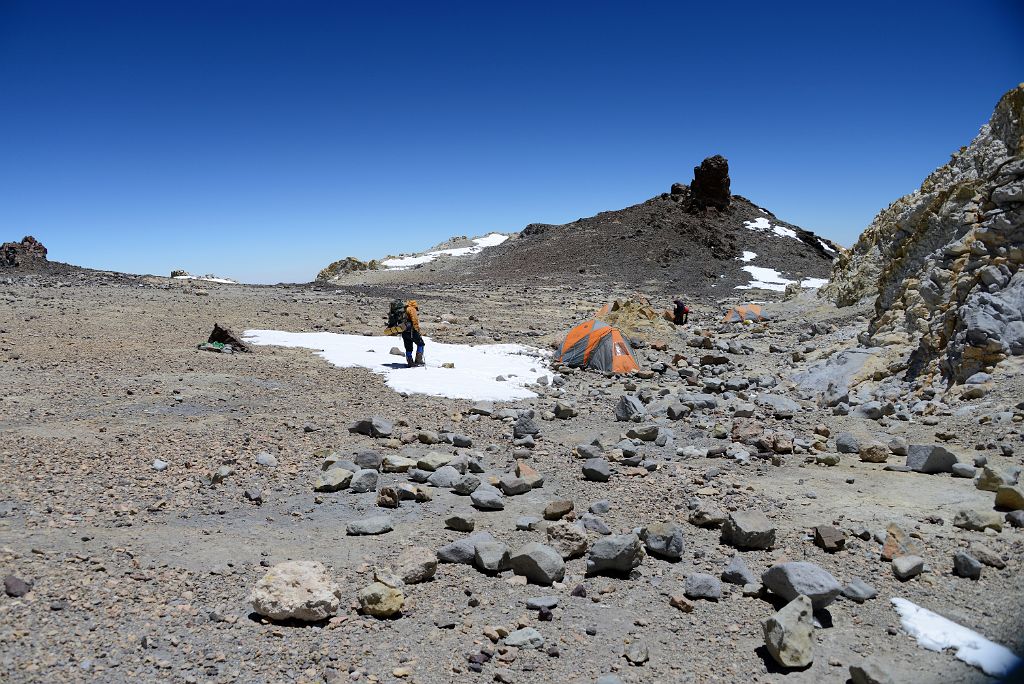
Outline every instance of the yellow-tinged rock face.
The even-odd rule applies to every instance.
[[[362,612],[377,618],[386,618],[395,616],[400,614],[403,607],[405,598],[403,592],[379,582],[374,582],[359,591],[358,598]]]

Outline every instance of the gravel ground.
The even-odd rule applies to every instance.
[[[732,444],[713,435],[716,423],[729,429],[741,392],[719,395],[719,408],[660,423],[676,433],[673,445],[638,447],[648,469],[613,460],[608,483],[584,481],[573,446],[598,438],[612,446],[633,424],[614,421],[620,395],[687,389],[674,370],[645,380],[576,372],[515,409],[535,409],[541,432],[523,459],[545,475],[543,487],[505,499],[503,511],[473,511],[468,498],[434,487],[431,501],[378,509],[375,493],[313,492],[325,450],[421,453],[437,450],[475,455],[489,477],[514,468],[511,422],[469,413],[472,402],[394,393],[368,370],[333,368],[307,350],[261,347],[246,355],[197,351],[216,321],[232,328],[367,333],[380,329],[389,299],[399,293],[419,299],[426,335],[448,342],[517,342],[546,347],[610,293],[599,287],[458,286],[401,292],[386,284],[367,288],[263,287],[178,283],[163,278],[65,274],[0,279],[0,376],[0,577],[15,576],[32,584],[21,598],[0,594],[0,677],[3,681],[370,682],[538,681],[589,682],[613,672],[626,682],[846,682],[850,666],[872,659],[899,682],[995,681],[946,652],[927,652],[902,631],[889,598],[905,596],[1024,654],[1021,530],[1007,526],[999,533],[968,532],[951,525],[957,510],[992,510],[992,493],[976,489],[972,480],[889,470],[844,453],[835,467],[814,464],[814,453],[753,454],[749,463],[704,455],[704,449]],[[803,298],[775,305],[778,317],[768,328],[717,333],[717,300],[698,300],[690,328],[667,340],[667,350],[640,349],[645,367],[683,354],[708,377],[688,339],[703,326],[718,340],[748,345],[751,353],[723,353],[722,378],[771,375],[779,383],[773,391],[799,401],[794,417],[779,420],[758,408],[759,430],[781,430],[810,441],[818,424],[831,431],[824,453],[834,453],[837,433],[945,446],[968,462],[980,454],[1002,469],[1021,464],[1020,375],[1002,381],[984,398],[958,404],[932,421],[838,416],[802,399],[787,379],[793,371],[851,340],[859,326],[857,315]],[[359,613],[355,594],[408,546],[438,547],[466,536],[443,526],[450,511],[471,511],[477,526],[515,549],[530,541],[548,542],[544,531],[516,530],[517,518],[537,516],[555,499],[573,500],[577,517],[600,499],[611,505],[600,517],[614,533],[672,520],[685,530],[682,557],[675,563],[650,556],[628,577],[585,577],[586,558],[567,560],[565,580],[551,587],[525,586],[510,571],[488,576],[468,565],[440,564],[432,581],[406,586],[402,617],[382,621]],[[720,540],[721,532],[687,522],[696,505],[765,512],[778,532],[773,549],[740,552],[755,576],[782,560],[810,560],[844,583],[858,577],[878,589],[878,597],[861,604],[841,598],[818,615],[813,662],[807,669],[783,670],[766,654],[761,623],[785,603],[726,583],[719,601],[694,600],[689,613],[670,604],[692,572],[720,575],[737,551]],[[274,623],[255,614],[247,597],[269,566],[288,560],[321,561],[344,591],[339,615],[316,625]],[[852,536],[862,528],[874,533],[895,522],[922,543],[926,572],[903,583],[879,557],[880,543]],[[985,566],[979,582],[952,576],[952,554],[976,544],[987,545],[1006,567]],[[535,627],[546,640],[540,649],[492,643],[485,627]],[[349,434],[351,423],[376,414],[396,423],[392,440]],[[384,512],[395,530],[379,536],[346,536],[347,522]],[[811,528],[830,524],[846,532],[846,549],[831,554],[814,545]],[[468,435],[470,448],[417,444],[423,431]],[[550,622],[526,606],[527,598],[558,596]],[[557,399],[573,404],[580,414],[567,419],[542,419]],[[810,322],[820,323],[830,331],[798,343]],[[637,666],[623,656],[645,646],[650,659]],[[381,473],[381,487],[408,481],[403,474]],[[224,465],[234,471],[217,485],[210,479]],[[267,451],[278,465],[259,466],[254,458]],[[484,651],[479,674],[467,657]],[[676,455],[685,446],[698,447],[700,456]],[[260,490],[262,504],[247,499],[245,490]],[[581,584],[587,596],[570,595]]]

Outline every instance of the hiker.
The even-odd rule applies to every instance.
[[[675,325],[683,325],[688,323],[688,318],[690,310],[688,306],[680,299],[673,300],[674,307],[672,320]]]
[[[403,301],[399,300],[393,300],[390,305],[387,327],[385,333],[391,335],[401,334],[404,343],[408,368],[424,365],[424,341],[420,333],[418,313],[418,304],[416,300]],[[413,359],[413,346],[415,342],[416,348],[416,355]]]

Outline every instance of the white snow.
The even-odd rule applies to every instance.
[[[751,221],[744,221],[744,226],[748,229],[757,232],[770,232],[775,235],[781,237],[788,237],[799,240],[795,231],[789,228],[777,225],[773,226],[767,218],[759,217]]]
[[[485,248],[498,245],[507,240],[509,236],[498,233],[492,233],[485,236],[473,239],[474,246],[431,251],[421,255],[405,256],[385,260],[381,262],[386,269],[393,270],[404,270],[420,264],[428,263],[442,256],[462,256],[479,253]]]
[[[744,251],[740,260],[744,262],[748,262],[752,260],[757,257],[757,253],[750,251]]]
[[[197,280],[216,283],[227,284],[238,284],[238,282],[234,280],[212,276],[178,275],[180,276],[173,276],[174,279],[189,280]]]
[[[826,252],[830,254],[836,254],[835,250],[826,242],[820,238],[818,238],[819,243]]]
[[[547,353],[538,349],[514,344],[479,345],[475,346],[434,342],[426,338],[426,367],[406,368],[405,357],[389,354],[391,347],[403,348],[402,337],[349,335],[323,332],[299,333],[271,330],[247,330],[242,337],[251,344],[312,349],[331,364],[343,368],[362,367],[384,376],[386,385],[397,392],[425,394],[456,399],[507,401],[536,397],[535,393],[524,387],[551,373],[547,368]],[[443,368],[442,363],[452,362],[455,368]],[[508,380],[500,382],[494,379],[500,375]]]
[[[897,596],[891,600],[900,616],[903,629],[910,635],[916,638],[919,644],[928,650],[941,651],[947,648],[956,648],[955,656],[966,663],[979,668],[988,675],[994,677],[1006,677],[1022,660],[1008,649],[987,639],[983,636],[944,617]]]
[[[745,266],[741,269],[751,274],[752,278],[750,284],[737,286],[736,289],[762,289],[778,291],[785,291],[786,286],[797,281],[784,278],[777,270],[765,267],[751,266]],[[829,280],[820,278],[805,278],[799,282],[800,288],[818,288],[824,286]],[[754,253],[744,252],[744,256]],[[742,261],[750,261],[745,257]]]

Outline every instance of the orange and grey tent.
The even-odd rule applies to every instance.
[[[748,304],[744,305],[740,305],[730,308],[721,321],[724,323],[736,323],[750,321],[762,321],[767,320],[763,314],[760,306],[753,304]]]
[[[559,361],[570,366],[620,373],[625,373],[640,370],[633,351],[626,337],[616,328],[597,320],[589,320],[574,327],[568,334],[561,347]]]

